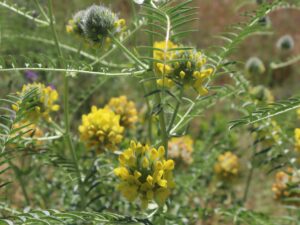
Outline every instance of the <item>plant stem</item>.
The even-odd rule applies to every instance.
[[[85,202],[84,189],[82,183],[81,175],[79,167],[78,162],[77,156],[73,145],[72,140],[70,133],[70,129],[69,108],[69,78],[67,72],[64,77],[64,113],[65,131],[64,133],[65,141],[71,153],[72,158],[75,165],[80,193],[80,207],[82,210],[85,206]],[[50,24],[53,36],[57,50],[59,57],[63,58],[63,55],[60,46],[58,38],[54,25],[53,9],[52,0],[48,0],[48,4],[50,17]]]
[[[12,168],[17,179],[20,185],[23,195],[25,199],[27,207],[28,206],[30,206],[30,201],[26,188],[26,186],[22,177],[20,174],[20,169],[15,166],[11,161],[10,159],[7,159],[8,162],[10,167]]]
[[[247,178],[246,185],[244,193],[242,202],[244,203],[242,204],[245,204],[247,200],[249,191],[250,189],[250,187],[253,175],[254,170],[254,166],[252,164],[252,158],[251,160],[251,167]]]
[[[146,65],[141,61],[129,50],[116,38],[115,39],[114,35],[110,34],[110,36],[115,44],[127,54],[130,58],[144,69],[148,69],[148,66]]]
[[[168,135],[170,135],[170,132],[177,116],[180,106],[181,103],[184,90],[184,89],[185,88],[181,87],[179,95],[179,98],[174,111],[170,122],[168,128],[167,133],[168,131]]]

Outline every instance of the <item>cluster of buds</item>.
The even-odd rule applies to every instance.
[[[176,165],[177,163],[178,165],[182,162],[186,165],[190,165],[193,161],[192,152],[193,154],[193,139],[189,136],[182,136],[184,137],[179,137],[173,138],[171,139],[168,145],[168,156],[176,161]]]
[[[216,174],[222,178],[226,179],[234,177],[238,175],[239,169],[239,160],[237,156],[233,153],[229,151],[225,152],[225,153],[218,156],[217,161],[215,164],[214,169]]]
[[[172,87],[176,85],[186,88],[192,87],[196,90],[199,95],[205,95],[209,92],[206,87],[205,82],[209,76],[213,73],[213,69],[206,66],[207,60],[205,56],[200,52],[195,50],[177,50],[179,46],[170,41],[166,42],[157,42],[153,44],[155,49],[154,54],[156,72],[160,77],[157,81],[158,85],[168,87]]]
[[[286,172],[284,171],[277,172],[276,176],[275,177],[275,181],[272,186],[272,190],[274,194],[274,198],[277,200],[289,200],[286,198],[295,199],[300,197],[298,190],[300,187],[300,171],[290,168],[288,168]],[[286,203],[291,204],[296,204],[298,205],[299,203],[296,199],[294,203],[291,199],[291,201],[286,201]]]

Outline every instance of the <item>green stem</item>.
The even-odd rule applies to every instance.
[[[245,204],[247,200],[250,187],[253,175],[254,169],[254,167],[252,166],[249,172],[247,179],[246,186],[243,198],[243,203]]]
[[[18,169],[13,163],[12,163],[10,159],[7,159],[10,167],[12,168],[17,179],[20,185],[23,195],[25,199],[27,207],[28,206],[30,206],[30,200],[29,196],[27,192],[25,183],[20,173],[19,167]]]
[[[69,108],[69,78],[67,72],[64,77],[64,82],[63,80],[64,86],[64,113],[65,131],[64,133],[65,141],[71,153],[72,158],[75,165],[77,175],[78,179],[78,185],[79,185],[81,205],[80,206],[82,210],[85,206],[85,202],[84,189],[82,183],[81,175],[77,157],[72,141],[72,139],[70,133],[70,129]],[[59,57],[63,58],[63,55],[60,46],[57,34],[55,28],[54,24],[53,9],[52,0],[48,0],[48,4],[50,17],[50,24],[54,40]]]
[[[110,35],[110,36],[115,44],[127,54],[127,56],[128,56],[135,62],[142,67],[142,68],[147,70],[148,68],[148,66],[146,65],[141,61],[129,50],[116,38],[111,34]]]
[[[181,103],[184,90],[184,89],[182,86],[180,90],[179,98],[174,111],[170,122],[168,128],[167,133],[168,131],[168,135],[170,135],[170,132],[177,116],[180,106]]]
[[[41,13],[48,22],[49,20],[49,18],[41,5],[38,0],[34,0],[35,3]]]

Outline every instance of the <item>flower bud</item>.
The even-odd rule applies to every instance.
[[[266,69],[265,68],[264,64],[263,63],[259,58],[255,57],[251,57],[247,62],[245,67],[246,71],[249,75],[260,75],[264,73]]]
[[[285,36],[280,37],[276,44],[276,46],[278,49],[283,51],[288,50],[292,50],[294,47],[294,38],[293,40],[292,36],[288,35],[283,35]]]

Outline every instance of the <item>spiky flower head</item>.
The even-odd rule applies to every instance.
[[[180,162],[182,162],[187,165],[190,165],[193,161],[192,152],[193,154],[193,143],[194,145],[193,139],[189,136],[184,136],[182,137],[177,137],[173,138],[169,141],[168,148],[168,156],[173,159],[176,160],[176,164],[180,164]]]
[[[260,75],[264,73],[266,69],[265,70],[265,66],[263,62],[257,57],[251,57],[251,59],[250,57],[246,63],[246,67],[245,65],[246,72],[250,75]]]
[[[58,92],[54,89],[41,83],[30,83],[32,84],[27,84],[22,86],[22,91],[17,93],[18,96],[23,97],[29,94],[34,92],[36,93],[33,97],[32,101],[27,104],[32,104],[32,109],[28,111],[26,120],[33,122],[36,122],[38,119],[43,118],[47,120],[47,121],[51,121],[51,117],[50,116],[51,112],[53,112],[58,111],[60,107],[56,103],[58,99]],[[15,111],[19,110],[19,108],[18,103],[12,106]]]
[[[295,147],[295,150],[300,153],[300,128],[296,128],[294,132]]]
[[[67,32],[69,33],[73,33],[77,34],[81,36],[84,34],[84,20],[86,11],[84,10],[80,10],[82,11],[77,12],[73,17],[68,23],[66,27]]]
[[[123,138],[124,127],[120,126],[120,115],[116,115],[113,111],[105,108],[103,109],[99,109],[95,106],[92,106],[90,113],[82,116],[82,123],[79,127],[80,137],[83,142],[85,142],[88,147],[92,147],[96,149],[100,153],[105,150],[114,151]]]
[[[233,153],[229,151],[228,151],[223,154],[219,155],[219,156],[215,165],[214,168],[216,174],[223,178],[231,178],[238,175],[239,169],[239,160],[237,156]]]
[[[212,74],[213,70],[212,68],[207,68],[205,64],[206,64],[206,58],[201,52],[194,50],[176,50],[178,46],[169,41],[167,45],[166,42],[160,42],[154,43],[154,48],[158,48],[162,50],[154,50],[154,59],[162,61],[155,64],[156,69],[161,78],[157,80],[158,85],[169,87],[175,86],[176,84],[185,88],[192,87],[201,95],[204,95],[208,93],[207,89],[205,87],[205,80]]]
[[[288,168],[287,171],[281,171],[277,172],[275,177],[275,181],[272,186],[272,190],[274,194],[274,198],[277,200],[282,200],[283,202],[285,198],[296,199],[300,197],[300,195],[298,191],[297,191],[300,187],[300,171],[292,168]],[[294,205],[295,204],[299,204],[299,201],[295,200],[296,201],[289,200],[287,203]]]
[[[159,205],[162,206],[166,201],[175,185],[173,178],[174,160],[165,160],[165,150],[161,145],[158,149],[132,141],[129,148],[122,153],[119,157],[119,162],[120,166],[114,170],[115,175],[121,180],[118,188],[122,194],[127,200],[132,202],[137,199],[141,200],[142,208],[147,208],[149,202],[153,200]]]
[[[132,101],[128,101],[127,97],[125,96],[119,96],[121,97],[111,98],[109,102],[106,106],[105,108],[107,108],[113,111],[115,114],[120,115],[120,125],[126,128],[132,128],[137,121],[138,119],[137,115],[137,111],[135,103]]]
[[[270,103],[274,102],[274,97],[269,89],[262,85],[258,85],[258,86],[253,87],[250,89],[250,93],[253,99],[257,101],[258,103],[262,102],[266,103]]]
[[[276,47],[280,50],[286,51],[287,50],[291,50],[293,49],[295,44],[294,45],[294,40],[292,36],[290,35],[285,35],[281,37],[280,37],[276,44]]]
[[[114,13],[108,8],[103,6],[93,5],[87,9],[85,13],[84,20],[83,19],[84,23],[83,29],[86,37],[90,40],[95,43],[101,43],[106,40],[107,42],[107,37],[108,39],[110,33],[113,34],[120,33],[125,27],[125,20],[123,19],[119,19],[117,15]]]

